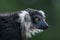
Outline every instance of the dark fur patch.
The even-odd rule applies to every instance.
[[[14,14],[15,15],[4,16],[0,16],[0,40],[22,40],[21,34],[20,23],[17,22],[17,20],[18,16]]]

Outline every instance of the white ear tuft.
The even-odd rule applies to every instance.
[[[45,17],[45,13],[41,10],[38,11],[43,15],[44,19]]]

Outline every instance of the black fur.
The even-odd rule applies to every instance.
[[[0,16],[0,40],[23,40],[21,36],[21,34],[20,23],[18,22],[17,21],[18,16],[15,14],[7,16]]]

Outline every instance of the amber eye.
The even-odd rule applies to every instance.
[[[38,23],[40,21],[39,18],[36,18],[35,21],[35,23]]]

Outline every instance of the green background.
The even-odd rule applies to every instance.
[[[60,40],[60,0],[0,0],[0,13],[7,12],[12,12],[24,9],[29,8],[39,9],[43,10],[46,14],[47,18],[46,16],[47,21],[46,19],[47,23],[48,21],[49,26],[48,30],[45,31],[39,34],[35,34],[37,35],[33,37],[29,40]]]

